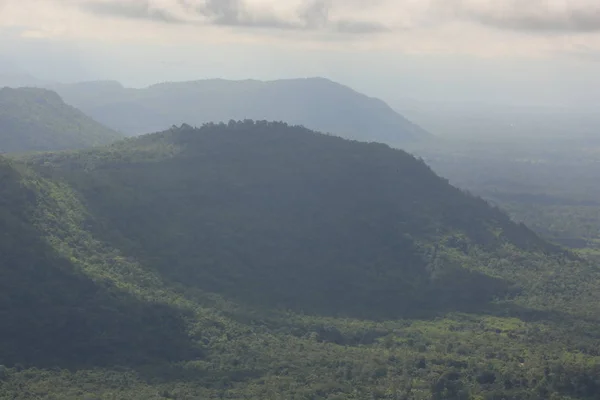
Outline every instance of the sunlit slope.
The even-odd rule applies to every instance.
[[[82,209],[67,187],[41,179],[26,169],[0,158],[0,228],[2,237],[0,246],[0,364],[16,364],[49,367],[77,367],[121,364],[126,365],[175,358],[190,350],[187,334],[182,331],[182,317],[179,311],[165,305],[147,303],[125,290],[119,289],[119,282],[108,280],[108,271],[93,273],[85,267],[85,263],[94,263],[93,256],[107,260],[115,257],[106,246],[103,250],[109,253],[101,255],[86,251],[93,247],[93,240],[75,224],[80,223]]]

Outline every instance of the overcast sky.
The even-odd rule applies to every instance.
[[[579,105],[600,102],[600,10],[600,0],[0,0],[0,54],[5,70],[8,60],[42,79],[69,81],[96,79],[115,79],[132,86],[141,86],[160,81],[198,79],[218,77],[236,79],[250,78],[271,79],[290,77],[325,76],[397,105],[404,97],[425,100],[469,100],[518,104],[522,103]]]

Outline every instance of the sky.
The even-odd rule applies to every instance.
[[[158,82],[211,78],[244,79],[272,79],[317,76],[327,77],[395,105],[408,100],[562,105],[574,107],[600,104],[600,1],[596,0],[0,0],[0,71],[22,69],[44,80],[67,82],[102,79],[118,80],[129,86],[139,87]]]

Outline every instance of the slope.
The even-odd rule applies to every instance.
[[[272,304],[313,313],[323,312],[359,316],[398,316],[422,313],[445,305],[465,307],[471,304],[484,304],[502,291],[503,283],[473,271],[451,268],[443,261],[439,274],[449,273],[440,287],[431,281],[428,258],[443,257],[430,247],[440,239],[458,243],[466,253],[472,245],[493,251],[504,243],[535,250],[550,248],[525,227],[515,225],[500,211],[492,209],[482,200],[465,195],[439,178],[423,163],[404,153],[396,152],[384,145],[365,146],[283,125],[247,121],[229,126],[210,125],[198,131],[186,128],[119,144],[114,152],[93,152],[83,159],[86,164],[59,170],[86,197],[88,208],[101,217],[114,232],[113,243],[120,243],[127,238],[132,256],[148,260],[170,280],[233,296],[244,303]],[[159,162],[122,162],[136,156],[145,143],[176,152],[173,156]],[[465,290],[471,297],[448,302],[442,294],[458,293],[469,287],[479,287],[481,291]],[[66,165],[80,160],[64,155]],[[458,287],[446,287],[450,279]],[[109,160],[95,159],[107,155]]]
[[[393,145],[421,140],[430,136],[426,131],[415,125],[393,110],[381,100],[368,97],[340,84],[321,78],[269,81],[264,82],[252,80],[240,81],[210,80],[176,83],[162,83],[138,90],[125,88],[115,82],[96,82],[56,86],[56,90],[69,102],[108,126],[132,135],[146,133],[165,129],[175,124],[187,123],[200,126],[204,123],[244,119],[284,121],[291,124],[299,124],[321,131],[356,140],[385,142]]]
[[[0,56],[0,88],[6,87],[16,87],[40,85],[45,83],[34,77],[14,63],[7,59]]]
[[[22,88],[18,89],[2,88],[0,92],[0,151],[5,153],[35,151],[74,149],[107,144],[123,137],[121,135],[101,125],[74,108],[65,104],[57,94],[48,90],[31,88]]]
[[[70,370],[52,369],[31,358],[23,370],[4,360],[10,368],[0,371],[0,398],[85,398],[170,399],[220,398],[243,399],[285,398],[294,399],[593,399],[599,388],[600,272],[549,244],[481,200],[456,190],[414,157],[383,145],[352,142],[277,123],[247,121],[192,129],[188,126],[120,142],[105,148],[30,156],[21,170],[20,184],[30,188],[35,213],[23,221],[56,252],[96,285],[111,283],[125,304],[153,305],[146,318],[134,319],[141,344],[161,333],[158,349],[167,349],[146,360],[143,345],[127,351],[125,343],[113,343],[110,349],[126,358],[96,359]],[[79,337],[82,357],[97,339],[90,334]],[[24,290],[22,283],[13,280],[12,297]],[[53,320],[57,302],[50,302],[47,318]],[[29,310],[24,305],[8,309],[9,314]],[[66,364],[58,357],[55,365]]]
[[[159,360],[171,360],[191,351],[185,331],[181,331],[183,314],[169,307],[143,302],[118,288],[107,279],[94,280],[72,261],[76,258],[60,252],[55,246],[56,236],[68,236],[67,224],[72,223],[67,214],[77,214],[77,206],[69,196],[69,191],[57,185],[43,180],[24,169],[0,157],[0,230],[3,236],[0,245],[0,363],[32,365],[40,367],[73,367],[121,364],[130,365]],[[140,333],[140,329],[148,331],[146,335]],[[55,228],[50,232],[46,224]],[[82,235],[78,240],[85,241]]]

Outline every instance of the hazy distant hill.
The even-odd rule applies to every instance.
[[[11,61],[0,56],[0,89],[4,87],[13,87],[34,86],[41,85],[43,82],[30,74]]]
[[[29,88],[21,88],[17,89],[3,88],[0,92],[0,151],[5,153],[16,152],[74,149],[107,144],[121,138],[120,134],[105,127],[71,106],[64,103],[56,93],[45,89]]]
[[[106,125],[130,135],[153,132],[184,123],[199,125],[203,123],[247,119],[284,121],[351,139],[399,144],[420,140],[429,137],[428,133],[396,112],[381,100],[368,97],[340,84],[320,78],[269,81],[265,82],[253,80],[239,81],[215,80],[157,84],[144,89],[127,89],[116,82],[91,82],[72,85],[60,85],[54,87],[68,103],[72,104]]]
[[[41,85],[42,82],[31,76],[27,74],[13,73],[4,73],[0,70],[0,88],[6,87],[10,87],[14,88],[28,86],[28,87]]]

